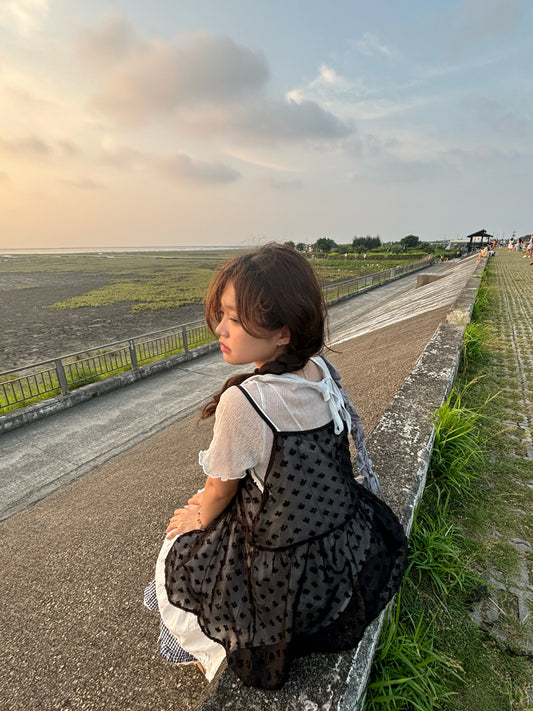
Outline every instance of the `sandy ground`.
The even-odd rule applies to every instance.
[[[107,306],[66,309],[49,308],[52,304],[96,289],[110,282],[109,277],[83,272],[34,272],[30,273],[1,273],[0,278],[0,372],[85,349],[163,329],[203,318],[203,307],[199,304],[164,310],[133,312],[128,301]]]
[[[142,590],[151,578],[164,527],[173,509],[184,503],[189,493],[204,483],[197,461],[197,452],[208,444],[212,422],[199,424],[195,414],[148,439],[100,467],[87,476],[0,525],[2,544],[0,553],[2,614],[0,621],[0,708],[15,711],[36,707],[45,711],[56,709],[140,709],[191,710],[207,684],[195,668],[178,669],[162,661],[157,651],[158,620],[142,606]],[[440,309],[346,342],[331,357],[343,374],[344,384],[357,405],[368,432],[376,424],[448,310]]]

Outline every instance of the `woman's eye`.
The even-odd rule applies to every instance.
[[[230,317],[230,319],[228,319],[234,323],[238,324],[239,322],[237,318],[235,317]]]

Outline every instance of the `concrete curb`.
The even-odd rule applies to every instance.
[[[439,408],[451,391],[457,372],[465,329],[470,320],[473,306],[486,260],[482,260],[451,309],[446,322],[440,326],[368,440],[367,447],[382,485],[386,500],[398,515],[407,532],[411,530],[415,508],[423,493],[434,440],[432,413]],[[197,711],[260,711],[274,706],[293,711],[304,709],[316,711],[355,711],[362,707],[375,650],[378,644],[383,619],[383,614],[370,625],[355,652],[326,655],[313,655],[294,664],[289,680],[280,691],[266,691],[244,687],[233,673],[225,666],[217,675],[198,704]]]
[[[219,349],[218,341],[214,341],[205,345],[192,349],[188,352],[169,357],[126,372],[115,375],[82,387],[66,394],[47,399],[41,403],[16,410],[0,417],[0,435],[53,414],[63,411],[90,400],[156,374],[170,369],[182,363],[187,362]]]

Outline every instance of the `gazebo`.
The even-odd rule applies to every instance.
[[[486,230],[483,229],[471,234],[466,237],[469,241],[467,248],[467,252],[469,252],[476,247],[482,248],[484,244],[489,245],[494,238],[492,235],[488,234]]]

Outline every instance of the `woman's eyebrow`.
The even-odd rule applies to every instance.
[[[221,301],[220,304],[222,310],[226,311],[230,311],[237,312],[236,308],[232,303],[228,302]]]

